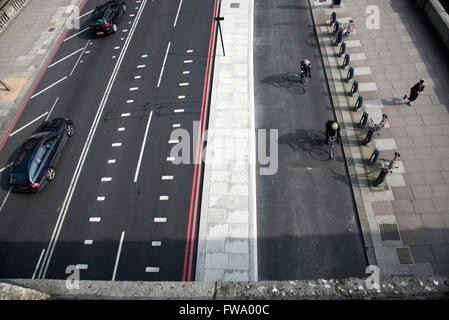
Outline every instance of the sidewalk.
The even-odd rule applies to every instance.
[[[4,80],[7,85],[11,87],[12,92],[8,93],[1,85],[0,90],[0,138],[2,138],[8,128],[26,95],[36,79],[45,63],[52,52],[58,40],[66,28],[65,23],[70,14],[66,12],[67,7],[72,4],[72,0],[62,0],[44,1],[32,0],[14,20],[0,36],[0,80]],[[80,4],[83,0],[79,0],[76,4]]]
[[[369,2],[356,0],[344,0],[342,7],[333,9],[326,3],[311,0],[315,23],[338,121],[344,125],[345,150],[370,263],[379,265],[381,277],[406,274],[421,277],[436,275],[449,276],[449,64],[446,50],[425,18],[414,5],[412,1],[404,0],[387,1],[375,0]],[[349,98],[348,93],[352,85],[342,81],[349,71],[341,69],[343,59],[337,56],[339,47],[332,46],[335,38],[328,23],[334,10],[337,14],[337,21],[346,22],[353,18],[357,31],[344,40],[347,44],[347,52],[352,56],[350,65],[356,69],[354,79],[359,82],[359,93]],[[371,168],[366,163],[374,148],[381,151],[380,158],[391,160],[396,150],[401,154],[399,165],[380,187],[373,187],[372,182],[380,170],[380,161]],[[363,111],[369,112],[369,117],[378,122],[384,112],[389,116],[389,124],[369,146],[360,146],[368,129],[359,129],[356,125],[360,119]],[[425,79],[426,88],[410,109],[402,98],[419,79]],[[367,5],[375,5],[380,11],[380,29],[369,29],[365,26]],[[364,97],[364,107],[357,112],[353,111],[358,94]]]

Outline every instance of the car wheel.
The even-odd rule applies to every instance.
[[[55,172],[54,167],[53,169],[52,167],[48,169],[46,175],[46,177],[48,181],[52,181],[55,177]]]
[[[126,13],[127,9],[125,4],[124,3],[122,7],[123,9],[123,13]]]
[[[116,24],[113,24],[112,27],[113,32],[116,33],[118,29]]]
[[[68,137],[72,137],[74,134],[74,129],[73,125],[69,125],[71,124],[68,125],[66,130],[67,134]]]

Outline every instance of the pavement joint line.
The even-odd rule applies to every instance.
[[[89,220],[89,222],[101,222],[101,218],[99,217],[91,217]]]

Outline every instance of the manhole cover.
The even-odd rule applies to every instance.
[[[239,8],[239,5],[241,4],[237,3],[231,3],[230,6],[230,8]]]

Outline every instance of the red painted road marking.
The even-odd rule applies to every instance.
[[[209,91],[212,68],[212,62],[211,58],[214,54],[216,30],[214,20],[212,20],[207,62],[203,89],[202,106],[200,118],[200,129],[198,134],[197,143],[196,158],[193,183],[192,188],[189,215],[184,262],[182,281],[191,281],[191,276],[193,253],[193,247],[195,240],[195,227],[197,217],[199,183],[201,179],[202,156],[204,141],[203,139],[207,113],[207,108],[209,97]],[[219,1],[215,0],[213,15],[212,18],[216,17]]]
[[[67,35],[67,34],[71,29],[67,28],[63,35],[59,41],[45,65],[42,69],[38,76],[38,77],[32,87],[29,91],[24,101],[20,107],[12,122],[8,128],[0,143],[0,151],[1,151],[17,121],[31,97],[32,94],[36,88],[46,70],[47,70],[50,63],[59,49],[61,44]],[[80,12],[87,2],[87,0],[84,0],[79,9]],[[73,18],[70,25],[73,25],[74,20]]]

